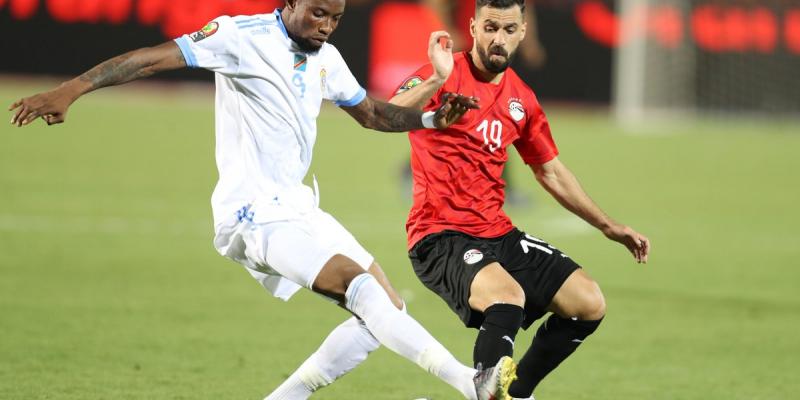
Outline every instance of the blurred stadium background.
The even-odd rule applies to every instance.
[[[541,67],[515,66],[542,99],[566,164],[571,166],[595,200],[612,215],[649,235],[655,247],[649,265],[636,266],[624,251],[567,213],[538,188],[518,157],[512,156],[511,179],[530,201],[507,209],[518,225],[547,239],[581,262],[603,286],[610,308],[602,329],[539,388],[539,399],[797,399],[800,310],[799,158],[800,132],[800,0],[536,1],[539,36],[548,57]],[[216,176],[213,160],[213,89],[208,71],[185,71],[91,94],[74,105],[65,125],[0,129],[0,399],[259,399],[292,371],[345,316],[306,292],[285,305],[266,295],[242,269],[213,252],[209,198]],[[278,0],[0,0],[0,103],[4,104],[53,86],[107,58],[133,48],[155,44],[197,29],[216,15],[271,12]],[[367,133],[334,106],[323,109],[313,170],[321,180],[322,206],[343,222],[377,258],[408,301],[411,313],[467,363],[475,333],[463,329],[444,304],[418,284],[405,255],[404,223],[409,204],[398,172],[408,156],[405,136]],[[417,2],[350,1],[347,14],[333,40],[361,82],[379,97],[424,60],[427,34],[443,22]],[[321,399],[454,399],[449,388],[382,348],[357,370],[315,397]],[[528,345],[532,331],[517,340]]]

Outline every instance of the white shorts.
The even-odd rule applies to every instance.
[[[316,207],[310,210],[301,214],[295,214],[289,219],[264,222],[235,216],[217,227],[214,243],[219,253],[245,266],[249,273],[276,297],[287,300],[302,287],[310,289],[323,266],[336,254],[347,256],[367,271],[374,259],[338,221],[329,214]]]

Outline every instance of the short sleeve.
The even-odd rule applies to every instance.
[[[222,16],[213,20],[197,32],[183,35],[175,40],[184,56],[187,66],[194,68],[202,68],[225,74],[232,74],[238,72],[240,55],[240,41],[238,27],[230,16]]]
[[[327,48],[325,68],[321,73],[323,75],[325,90],[324,98],[332,101],[338,106],[355,106],[362,102],[366,96],[366,91],[357,81],[339,52],[334,46],[331,45]]]
[[[409,90],[414,87],[419,85],[429,78],[433,73],[433,68],[431,64],[426,64],[406,77],[395,90],[393,95],[398,95]],[[439,98],[439,94],[442,89],[440,88],[423,108],[428,109],[435,103],[435,99]]]
[[[534,97],[530,100],[533,107],[530,107],[529,115],[520,137],[513,143],[525,163],[531,165],[540,165],[548,162],[554,159],[559,153],[552,136],[549,124],[543,110]]]

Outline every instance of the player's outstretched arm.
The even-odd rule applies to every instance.
[[[422,109],[445,83],[452,72],[454,66],[454,62],[452,53],[453,43],[448,33],[444,31],[436,31],[431,33],[428,45],[428,54],[433,72],[432,74],[420,83],[410,88],[401,88],[389,101],[390,103],[401,106]],[[416,77],[415,78],[422,79],[422,77]]]
[[[544,164],[531,166],[537,180],[560,204],[598,229],[602,231],[605,236],[624,245],[632,254],[638,263],[647,263],[650,247],[650,243],[648,238],[625,225],[618,223],[612,219],[599,208],[584,190],[574,175],[558,158],[554,159]]]
[[[399,106],[373,99],[368,96],[361,102],[353,107],[341,107],[364,127],[370,129],[387,132],[405,132],[411,130],[427,128],[443,129],[458,121],[469,109],[479,109],[476,98],[449,93],[444,95],[441,106],[434,112],[425,113],[417,109]]]
[[[117,85],[152,75],[158,72],[181,68],[187,66],[184,57],[175,41],[170,41],[157,46],[138,49],[110,59],[96,66],[85,73],[69,81],[63,83],[55,89],[16,101],[9,108],[14,114],[11,120],[12,125],[22,126],[29,124],[41,116],[49,125],[64,122],[69,106],[82,95],[103,87]]]

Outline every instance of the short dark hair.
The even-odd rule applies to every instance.
[[[486,6],[499,9],[506,9],[518,5],[524,14],[525,8],[525,0],[476,0],[476,9],[475,7],[476,14],[479,9]]]

